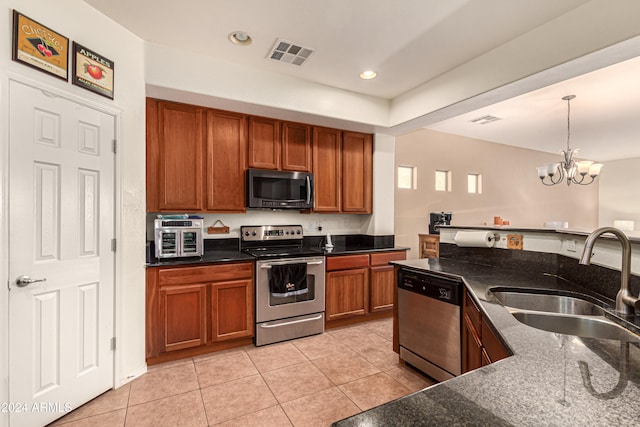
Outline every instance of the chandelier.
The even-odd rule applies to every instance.
[[[572,184],[585,185],[591,184],[599,174],[603,164],[587,160],[579,161],[574,161],[573,157],[580,149],[570,149],[570,101],[575,98],[575,95],[567,95],[561,99],[567,101],[567,150],[561,152],[565,160],[559,162],[537,167],[539,177],[544,185],[550,186],[558,184],[566,179],[567,187]]]

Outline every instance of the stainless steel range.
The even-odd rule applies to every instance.
[[[325,257],[320,249],[304,248],[303,243],[303,231],[300,225],[287,226],[241,226],[240,249],[256,258],[256,329],[255,336],[256,346],[268,344],[321,333],[324,331],[325,291]]]

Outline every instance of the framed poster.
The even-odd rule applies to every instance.
[[[65,37],[49,28],[29,18],[13,9],[13,30],[12,59],[67,81],[68,77],[69,40]]]
[[[75,42],[73,42],[73,66],[72,83],[103,96],[113,99],[114,95],[114,62]]]

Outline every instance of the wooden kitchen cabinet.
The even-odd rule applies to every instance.
[[[253,305],[254,297],[254,290],[253,281],[248,279],[235,281],[216,283],[211,285],[212,341],[220,341],[253,336],[254,326],[254,309]]]
[[[394,301],[394,287],[395,279],[394,266],[388,262],[406,259],[406,251],[394,251],[396,252],[374,253],[370,255],[370,266],[369,311],[372,312],[389,311],[393,309]]]
[[[206,210],[213,212],[246,212],[246,207],[246,182],[245,178],[247,150],[247,120],[245,115],[217,110],[207,110],[207,141],[206,195]]]
[[[169,286],[160,288],[159,292],[160,298],[160,316],[163,329],[161,333],[163,351],[171,351],[204,345],[206,341],[206,284],[193,284],[185,286]]]
[[[278,120],[260,117],[249,117],[249,134],[248,139],[249,155],[249,159],[248,163],[250,168],[269,169],[276,170],[280,170],[280,148],[281,144],[280,135],[280,121]]]
[[[313,162],[314,184],[315,188],[314,195],[314,212],[340,212],[341,202],[341,182],[340,178],[341,172],[341,157],[340,153],[342,144],[342,131],[335,129],[314,127],[313,132]]]
[[[146,103],[147,111],[147,212],[245,212],[245,179],[247,148],[247,123],[244,115],[148,98]]]
[[[489,321],[485,319],[475,301],[470,297],[465,288],[463,302],[462,341],[462,373],[467,372],[489,364],[509,356],[509,352],[505,348],[490,326]]]
[[[439,258],[439,248],[440,236],[436,234],[419,234],[419,258]]]
[[[345,255],[328,257],[326,265],[326,326],[331,327],[361,321],[391,316],[394,305],[394,267],[387,264],[394,260],[406,259],[406,251],[392,251],[367,254]]]
[[[311,172],[312,168],[312,155],[311,132],[311,126],[302,123],[282,122],[282,143],[281,148],[282,154],[281,158],[282,162],[281,169],[289,171]]]
[[[205,157],[205,109],[200,107],[151,99],[147,99],[146,105],[147,145],[147,211],[204,211],[204,196],[203,189]]]
[[[310,172],[312,167],[311,127],[305,124],[289,122],[282,122],[278,120],[260,117],[249,117],[249,150],[248,163],[250,168]]]
[[[326,277],[326,321],[337,320],[345,317],[360,316],[367,314],[368,302],[367,296],[368,272],[368,268],[359,268],[340,271],[327,272]]]
[[[315,201],[314,212],[372,213],[372,164],[373,142],[372,135],[327,128],[315,127],[314,131],[313,146],[313,168],[315,184]]]
[[[201,266],[169,267],[158,267],[148,268],[146,272],[146,356],[148,365],[232,347],[250,344],[254,333],[254,283],[253,262],[240,262]]]
[[[355,213],[372,213],[372,165],[373,145],[372,136],[368,134],[349,132],[344,131],[343,135],[342,148],[341,152],[342,156],[342,212]]]

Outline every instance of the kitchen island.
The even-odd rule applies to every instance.
[[[519,322],[501,305],[496,301],[489,291],[493,287],[537,288],[578,292],[601,300],[613,307],[614,302],[555,275],[440,258],[400,261],[393,263],[406,268],[454,275],[462,277],[469,293],[479,304],[482,310],[514,355],[507,358],[333,424],[337,427],[359,426],[484,425],[498,426],[505,425],[637,425],[640,419],[640,349],[638,344],[563,335],[536,329]],[[640,333],[640,325],[637,317],[624,325],[636,333]]]

